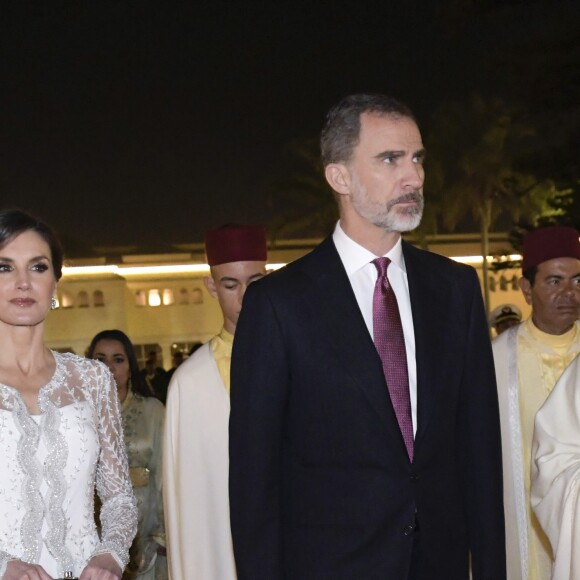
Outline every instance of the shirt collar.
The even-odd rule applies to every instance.
[[[350,238],[343,230],[339,222],[337,222],[333,235],[333,241],[342,260],[348,276],[350,276],[377,258],[377,256]],[[402,237],[399,237],[398,241],[384,256],[389,258],[393,264],[404,272],[406,272],[402,249]]]

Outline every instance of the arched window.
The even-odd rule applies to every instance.
[[[179,292],[179,304],[189,304],[189,299],[188,290],[185,288],[181,288]]]
[[[151,289],[148,293],[148,305],[154,307],[160,306],[161,304],[161,297],[160,293],[158,289]]]
[[[136,306],[146,306],[147,304],[147,294],[145,290],[139,290],[135,292],[135,302]]]
[[[102,291],[100,290],[95,290],[93,293],[93,306],[97,307],[101,307],[105,306],[104,295]]]
[[[85,291],[80,291],[77,296],[77,301],[78,307],[83,308],[89,307],[89,296],[87,292]]]
[[[202,304],[203,302],[203,294],[202,290],[198,288],[194,288],[192,292],[192,303],[195,304]]]
[[[72,296],[69,292],[62,291],[60,294],[59,306],[62,308],[72,308],[74,305],[74,301]]]
[[[163,305],[171,305],[175,303],[174,295],[172,289],[166,289],[163,289],[162,296],[162,301]]]

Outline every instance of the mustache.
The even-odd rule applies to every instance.
[[[424,201],[423,194],[418,190],[401,195],[387,203],[387,210],[389,210],[396,205],[400,203],[404,203],[413,202],[421,206]]]

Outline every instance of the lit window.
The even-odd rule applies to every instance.
[[[148,302],[149,306],[156,307],[161,305],[161,297],[158,289],[151,289],[153,290],[149,290],[148,297]]]
[[[60,293],[60,299],[58,299],[59,305],[60,307],[65,308],[71,308],[74,306],[74,302],[73,298],[71,294],[64,291]]]
[[[172,289],[164,289],[162,295],[162,301],[163,305],[171,305],[175,303],[173,291]]]

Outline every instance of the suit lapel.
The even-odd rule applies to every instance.
[[[442,309],[438,307],[439,301],[443,299],[431,261],[422,259],[421,252],[406,242],[402,243],[408,280],[415,338],[415,343],[417,375],[417,431],[415,439],[416,445],[424,435],[436,405],[439,394],[431,386],[438,383],[436,378],[439,373],[438,369],[441,363],[445,359],[441,350],[445,341],[437,339],[445,333],[444,327],[449,323],[441,317]]]
[[[392,437],[400,445],[402,453],[407,456],[406,450],[388,392],[380,360],[361,313],[349,280],[341,260],[331,238],[327,238],[303,263],[304,272],[312,279],[313,299],[324,335],[335,354],[338,362],[356,383],[378,414]]]

